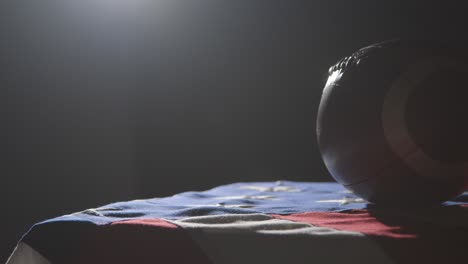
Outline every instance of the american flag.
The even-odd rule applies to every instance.
[[[380,208],[364,201],[336,183],[322,183],[279,181],[272,182],[238,183],[221,186],[202,192],[185,192],[169,197],[119,202],[47,220],[34,225],[21,239],[7,264],[37,264],[66,263],[71,264],[136,263],[309,263],[461,263],[468,260],[468,192],[439,206],[415,208]]]

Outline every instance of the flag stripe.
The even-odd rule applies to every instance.
[[[235,214],[227,215],[192,217],[174,221],[174,223],[186,230],[214,263],[233,264],[250,264],[266,263],[273,264],[296,263],[312,263],[316,262],[322,264],[345,263],[351,260],[362,264],[369,263],[393,263],[383,250],[371,239],[360,233],[344,231],[276,218],[265,214]]]
[[[395,238],[415,238],[416,234],[412,233],[408,233],[403,230],[401,226],[397,225],[393,226],[379,221],[376,217],[371,215],[367,210],[352,210],[345,213],[331,212],[309,212],[287,215],[275,215],[276,218],[283,219],[315,225],[348,231],[359,232],[369,235],[390,237]]]

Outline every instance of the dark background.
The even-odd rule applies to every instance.
[[[464,10],[460,7],[435,6],[426,1],[423,5],[385,1],[186,1],[170,0],[2,0],[0,4],[0,67],[1,111],[1,197],[0,262],[4,261],[22,234],[36,221],[116,201],[170,195],[181,191],[200,190],[235,181],[266,181],[282,179],[304,181],[331,181],[322,163],[315,141],[315,118],[328,67],[342,57],[363,46],[386,39],[415,36],[465,39]]]

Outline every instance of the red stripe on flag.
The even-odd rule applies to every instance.
[[[287,215],[272,215],[276,218],[289,220],[299,222],[307,223],[318,226],[331,228],[339,230],[358,232],[369,235],[399,238],[415,238],[417,234],[411,233],[407,233],[401,226],[397,225],[393,226],[380,221],[375,217],[369,214],[369,212],[365,210],[351,210],[346,213],[332,212],[310,212]]]
[[[466,215],[465,207],[458,206],[435,209],[413,213],[420,217],[413,218],[395,211],[382,211],[352,210],[344,212],[311,212],[288,215],[273,215],[277,218],[307,223],[318,226],[332,228],[340,230],[359,232],[368,235],[397,263],[456,263],[468,257],[466,246],[468,242],[466,228],[459,225],[451,225],[445,222],[451,222],[450,219],[463,219]],[[429,221],[436,216],[446,216],[448,221],[439,223]]]
[[[133,220],[127,220],[119,221],[111,223],[111,226],[118,225],[131,225],[150,226],[164,228],[177,229],[178,227],[174,224],[158,219],[135,219]]]

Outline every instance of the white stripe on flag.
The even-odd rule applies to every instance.
[[[279,219],[263,214],[232,214],[224,215],[194,217],[171,221],[175,224],[185,229],[204,252],[208,256],[212,259],[213,263],[224,263],[228,264],[235,263],[252,264],[265,263],[273,264],[296,263],[319,263],[323,264],[332,263],[392,263],[379,246],[369,238],[358,232],[351,232],[315,226],[308,224]]]

